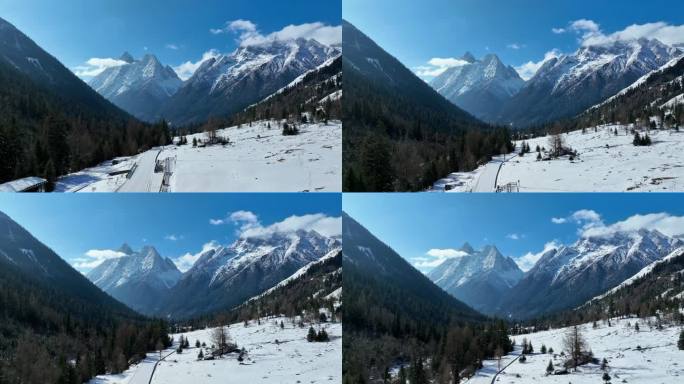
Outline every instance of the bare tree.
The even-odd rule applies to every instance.
[[[579,326],[575,325],[566,332],[563,342],[564,348],[568,353],[571,359],[571,366],[575,369],[581,363],[584,354],[587,348],[587,344],[581,330]]]
[[[215,328],[211,331],[210,336],[212,343],[216,345],[217,349],[222,353],[227,352],[228,346],[232,344],[231,338],[227,328],[223,326]]]
[[[563,151],[564,144],[564,140],[561,133],[554,133],[556,134],[552,134],[549,138],[549,144],[551,151],[551,155],[555,157],[557,157],[561,155]]]
[[[498,364],[498,371],[502,370],[501,369],[501,361],[502,357],[504,354],[504,352],[501,346],[498,346],[495,351],[495,356],[497,360]]]

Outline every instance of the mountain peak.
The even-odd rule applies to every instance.
[[[126,51],[120,56],[119,60],[125,61],[126,62],[130,64],[131,63],[135,61],[134,57],[127,51]]]
[[[467,242],[466,242],[461,246],[460,250],[470,254],[474,253],[474,248]]]
[[[461,59],[470,63],[472,63],[476,61],[476,59],[471,52],[467,51],[466,51],[464,55],[461,58]]]
[[[134,252],[131,247],[127,243],[123,243],[119,249],[117,250],[127,255],[130,255],[134,253]]]

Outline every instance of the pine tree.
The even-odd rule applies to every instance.
[[[608,363],[606,358],[602,358],[604,359],[602,360],[600,368],[605,371],[607,367]]]
[[[309,329],[307,336],[307,341],[312,342],[316,340],[316,336],[317,336],[316,332],[312,326]]]
[[[199,340],[196,340],[195,346],[196,348],[200,348],[201,345]]]
[[[549,360],[549,363],[546,369],[546,373],[549,375],[553,373],[554,372],[554,368],[553,365],[552,360]]]
[[[547,353],[547,349],[545,345],[543,343],[540,350],[540,351],[542,354],[546,354]]]
[[[635,324],[634,330],[635,329],[636,332],[640,332],[638,331],[640,330],[639,325],[637,321]]]
[[[200,350],[197,357],[199,359],[197,360],[202,360],[204,357],[203,351],[201,348]]]
[[[684,331],[683,329],[680,333],[679,339],[678,342],[678,346],[679,350],[684,350]]]
[[[602,380],[607,383],[610,382],[611,378],[610,375],[606,372],[605,371],[602,377]]]

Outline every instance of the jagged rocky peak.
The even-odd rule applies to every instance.
[[[129,244],[125,243],[124,242],[118,250],[118,251],[130,256],[134,252],[132,249]]]
[[[469,254],[471,254],[475,252],[474,248],[467,242],[466,242],[461,246],[460,250]]]
[[[467,62],[472,63],[476,61],[476,59],[472,53],[468,51],[460,58],[463,60]]]
[[[125,61],[125,62],[129,63],[129,64],[134,62],[135,60],[133,56],[127,51],[120,56],[119,60]]]

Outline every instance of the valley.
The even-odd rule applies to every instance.
[[[515,351],[501,358],[501,371],[497,360],[487,360],[483,362],[484,367],[471,378],[463,382],[471,384],[507,383],[514,384],[541,383],[600,383],[604,373],[608,373],[613,382],[640,383],[679,383],[684,375],[684,365],[681,358],[682,352],[676,346],[682,326],[666,322],[661,328],[655,326],[656,318],[627,317],[629,318],[613,318],[598,322],[596,326],[591,323],[579,324],[583,336],[597,361],[580,367],[575,371],[570,369],[565,374],[563,364],[565,360],[561,354],[564,350],[564,338],[572,327],[566,327],[512,336],[518,346],[525,339],[533,344],[534,352],[526,354],[526,362],[520,362],[522,347],[517,347]],[[553,370],[558,374],[547,374],[547,368],[550,360],[553,365]],[[539,349],[543,346],[553,349],[553,353],[542,353]],[[608,360],[606,369],[601,368],[602,359]],[[638,332],[634,328],[636,323],[640,325]]]
[[[214,360],[201,360],[197,357],[201,349],[205,356],[210,353],[211,347],[195,347],[195,341],[211,345],[211,334],[214,328],[210,328],[174,334],[174,346],[162,352],[163,359],[152,373],[150,367],[156,365],[158,353],[150,353],[146,360],[119,375],[102,375],[91,380],[89,384],[127,384],[160,383],[171,384],[198,381],[204,383],[224,383],[228,381],[258,383],[288,382],[292,380],[308,383],[341,383],[342,342],[342,324],[337,322],[315,323],[306,322],[299,325],[300,320],[284,317],[270,317],[257,320],[229,325],[225,328],[233,341],[246,352],[243,362],[238,361],[239,353],[232,353]],[[307,342],[307,335],[310,325],[317,329],[324,329],[330,338],[330,342]],[[180,336],[187,337],[191,345],[180,354],[175,351]]]
[[[342,122],[334,120],[317,123],[304,123],[299,126],[299,135],[287,136],[282,134],[282,121],[268,120],[215,130],[216,136],[230,141],[225,144],[218,144],[193,146],[193,141],[208,142],[208,132],[182,136],[189,143],[181,146],[170,145],[150,150],[112,165],[112,161],[58,178],[55,191],[64,192],[176,192],[227,192],[258,191],[323,192],[340,191],[341,185]],[[164,170],[159,169],[155,172],[157,162],[164,163],[168,159],[170,164],[168,184],[163,186]],[[179,136],[173,139],[178,142]]]
[[[630,126],[610,124],[560,134],[567,147],[577,151],[577,156],[571,160],[569,155],[554,159],[549,159],[543,151],[541,160],[537,159],[536,147],[549,149],[552,135],[516,141],[516,152],[507,155],[504,162],[502,155],[472,172],[455,172],[435,182],[431,191],[461,192],[494,192],[508,185],[514,185],[513,192],[671,192],[681,190],[684,183],[684,159],[681,155],[684,151],[684,130],[639,130],[640,134],[648,134],[652,141],[651,146],[634,146]],[[519,157],[518,153],[523,141],[531,147],[531,152]]]

